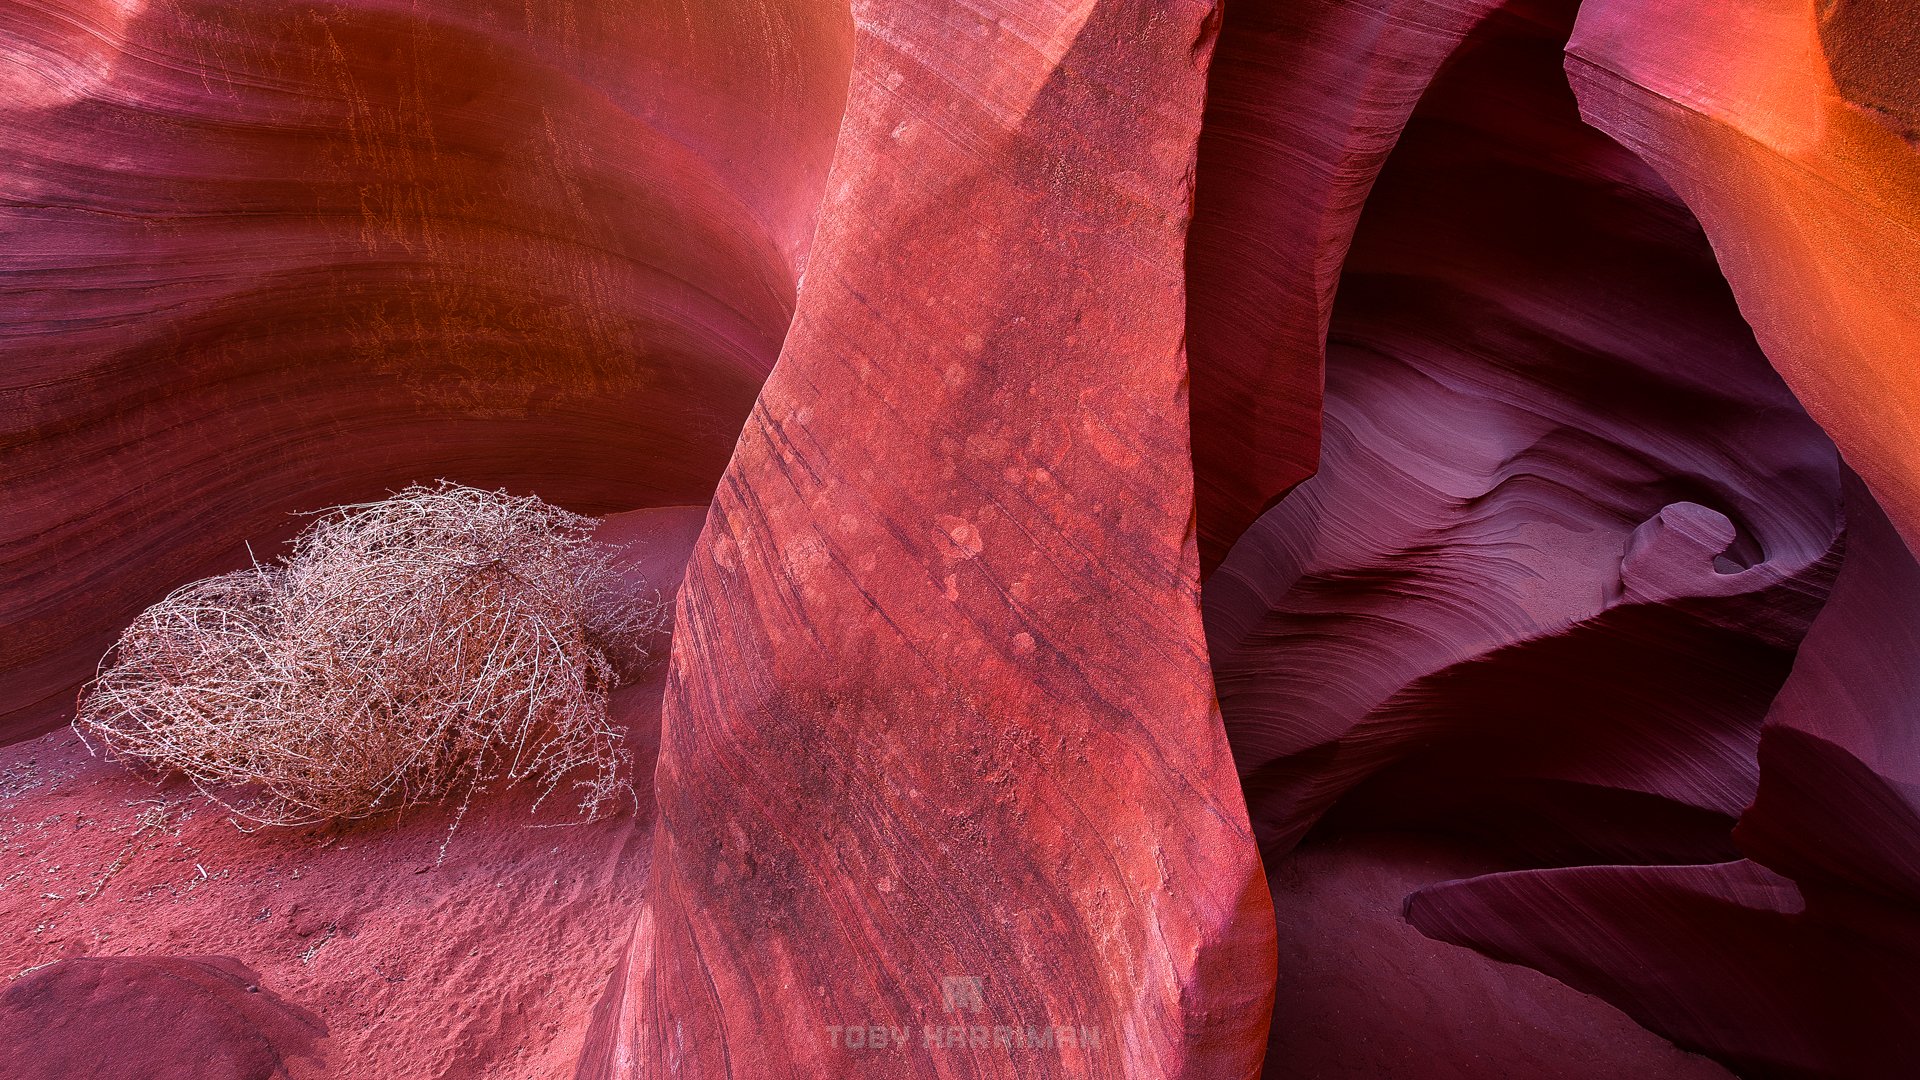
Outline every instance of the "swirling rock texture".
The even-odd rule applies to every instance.
[[[1920,21],[1897,0],[738,0],[330,0],[0,0],[0,500],[0,924],[0,1030],[55,1074],[460,1077],[1908,1077],[1920,1066],[1920,562]],[[111,636],[145,603],[293,532],[290,514],[436,477],[527,490],[609,519],[638,589],[680,590],[670,661],[615,702],[643,765],[635,812],[567,831],[532,830],[515,795],[400,822],[241,837],[184,793],[90,759],[58,724]]]
[[[1734,833],[1744,859],[1703,866],[1595,867],[1520,872],[1434,886],[1411,897],[1408,916],[1422,931],[1539,968],[1577,987],[1612,999],[1649,1027],[1732,1064],[1744,1077],[1907,1076],[1920,1056],[1920,1005],[1907,990],[1920,958],[1920,731],[1915,722],[1920,692],[1920,568],[1861,484],[1850,489],[1848,558],[1832,598],[1803,645],[1792,676],[1774,703],[1761,739],[1759,792]]]
[[[821,224],[793,328],[718,491],[682,589],[655,787],[660,812],[647,912],[636,937],[610,1060],[644,1076],[1244,1077],[1256,1074],[1271,991],[1273,916],[1208,683],[1200,619],[1184,386],[1181,250],[1212,23],[1207,5],[1107,0],[1075,6],[993,5],[953,16],[945,2],[861,7],[858,58]]]
[[[1757,351],[1691,222],[1644,164],[1579,122],[1559,66],[1565,13],[1538,6],[1508,8],[1478,29],[1426,93],[1373,196],[1347,262],[1330,334],[1324,466],[1243,539],[1208,589],[1210,643],[1222,701],[1263,843],[1289,850],[1334,802],[1368,779],[1383,813],[1436,814],[1435,797],[1496,822],[1551,791],[1568,820],[1534,821],[1547,839],[1631,856],[1640,845],[1724,832],[1752,794],[1759,723],[1825,590],[1840,525],[1837,457]],[[1676,819],[1642,839],[1627,821],[1643,814]],[[1404,782],[1456,788],[1410,800],[1392,789]]]
[[[1908,6],[1876,0],[1750,0],[1714,5],[1608,0],[1584,5],[1568,54],[1568,70],[1588,120],[1643,156],[1684,198],[1711,239],[1723,271],[1767,355],[1862,476],[1912,549],[1920,549],[1920,381],[1914,377],[1914,343],[1920,332],[1920,156],[1914,116],[1920,111],[1920,28]]]
[[[1703,234],[1633,122],[1619,145],[1579,121],[1600,112],[1583,59],[1572,59],[1578,106],[1560,66],[1563,41],[1590,41],[1591,4],[1575,31],[1573,5],[1512,3],[1480,21],[1425,89],[1358,221],[1330,318],[1321,470],[1255,524],[1207,585],[1208,632],[1221,699],[1254,822],[1274,870],[1283,970],[1268,1074],[1339,1075],[1347,1047],[1375,1046],[1384,1073],[1426,1051],[1421,1074],[1480,1075],[1485,1067],[1548,1071],[1508,1041],[1442,1031],[1461,1011],[1416,1008],[1487,979],[1467,960],[1435,979],[1417,947],[1386,939],[1405,959],[1347,979],[1377,989],[1374,1002],[1332,1018],[1314,1013],[1315,986],[1288,987],[1289,966],[1320,972],[1353,943],[1322,925],[1336,912],[1362,935],[1372,903],[1424,875],[1468,880],[1410,893],[1414,927],[1539,969],[1610,1002],[1653,1030],[1750,1075],[1893,1076],[1912,1071],[1911,1014],[1890,980],[1914,970],[1909,895],[1886,889],[1919,849],[1884,759],[1811,752],[1777,718],[1780,706],[1846,692],[1834,677],[1773,706],[1813,620],[1871,622],[1823,603],[1845,549],[1838,457],[1786,387],[1807,385],[1789,361],[1774,376],[1769,324],[1799,334],[1825,313],[1725,285]],[[1593,1030],[1592,1013],[1517,982],[1506,987],[1525,1011],[1552,1007],[1568,1019],[1550,1030],[1604,1075],[1692,1075],[1695,1062],[1644,1057],[1635,1043]],[[1738,860],[1787,822],[1798,848],[1874,867],[1881,888],[1828,888],[1803,902],[1788,869]],[[1893,692],[1873,696],[1848,728],[1905,747],[1912,708]],[[1830,281],[1866,305],[1906,305],[1911,293],[1835,274]],[[1823,370],[1853,384],[1855,406],[1886,407],[1863,373],[1829,352]],[[1371,39],[1389,73],[1425,59],[1419,49],[1387,33]],[[1854,662],[1904,680],[1914,660],[1878,647]],[[1609,24],[1627,44],[1653,40],[1645,13]],[[1849,499],[1857,533],[1878,511],[1863,487]],[[1845,555],[1852,577],[1891,573],[1870,554]],[[1815,408],[1852,458],[1872,451]],[[1911,567],[1911,556],[1889,533],[1880,560]],[[1363,151],[1338,178],[1371,175],[1376,157]],[[1828,235],[1823,258],[1869,258]],[[1462,17],[1455,5],[1417,5],[1437,20]],[[1887,245],[1911,239],[1895,222],[1880,222]],[[1818,272],[1789,258],[1772,276]],[[1399,879],[1382,889],[1383,850]],[[1824,808],[1851,790],[1845,815]],[[1221,51],[1237,32],[1230,8]],[[1702,169],[1725,184],[1737,170]]]
[[[287,514],[380,495],[425,476],[526,489],[590,513],[706,501],[785,332],[844,98],[852,28],[843,4],[772,0],[690,8],[678,3],[277,3],[260,0],[58,0],[0,5],[0,118],[10,142],[0,179],[0,452],[6,456],[0,542],[0,738],[22,738],[58,722],[118,628],[169,587],[243,560],[242,540],[268,545],[290,533]]]
[[[1200,184],[1186,250],[1197,510],[1203,565],[1210,571],[1254,520],[1318,466],[1326,335],[1343,258],[1371,186],[1421,93],[1443,61],[1499,0],[1349,3],[1232,0],[1210,70],[1205,122],[1199,145]]]

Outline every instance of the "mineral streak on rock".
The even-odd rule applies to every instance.
[[[634,1076],[1247,1078],[1258,1071],[1273,978],[1270,903],[1211,694],[1200,621],[1186,402],[1181,258],[1212,16],[1206,4],[1133,0],[975,5],[896,1],[858,5],[859,45],[847,113],[794,326],[724,477],[681,595],[656,787],[660,813],[648,912],[637,935],[616,1052]],[[1073,1029],[1037,1047],[1028,1032]]]

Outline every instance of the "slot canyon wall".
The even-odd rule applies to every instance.
[[[48,1079],[92,1063],[103,1076],[1007,1077],[1908,1077],[1920,1059],[1920,409],[1920,15],[1896,0],[834,0],[445,2],[204,0],[0,0],[0,501],[0,921],[0,1033]],[[674,632],[655,669],[614,703],[637,754],[638,805],[618,819],[549,832],[517,795],[403,822],[252,836],[82,749],[61,724],[118,629],[177,585],[274,550],[308,511],[443,477],[609,515],[602,535],[630,544],[630,586],[674,598]]]
[[[78,682],[133,615],[177,584],[240,564],[247,539],[267,550],[292,533],[288,514],[374,497],[427,477],[528,490],[593,513],[707,501],[785,332],[842,111],[852,27],[843,5],[770,2],[686,12],[678,5],[280,3],[83,0],[0,5],[0,111],[13,146],[0,168],[1,384],[8,512],[0,526],[1,731],[17,739],[65,720]]]

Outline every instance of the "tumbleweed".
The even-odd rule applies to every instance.
[[[207,796],[249,821],[280,826],[358,818],[460,795],[463,799],[497,781],[538,785],[542,800],[570,779],[589,818],[630,787],[628,753],[608,711],[610,691],[641,665],[664,614],[656,596],[622,586],[613,550],[592,540],[593,520],[528,497],[444,483],[412,486],[383,501],[334,508],[319,514],[282,559],[185,585],[144,612],[122,634],[79,699],[75,727],[119,757],[187,776]]]

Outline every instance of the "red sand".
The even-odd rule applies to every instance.
[[[8,871],[0,886],[0,923],[20,930],[0,937],[0,969],[11,980],[66,957],[180,954],[230,956],[259,974],[261,986],[318,1015],[327,1028],[327,1075],[358,1078],[569,1076],[590,1011],[624,949],[646,878],[653,801],[643,782],[639,810],[589,824],[549,828],[569,820],[570,807],[558,801],[530,816],[530,795],[510,793],[477,801],[449,841],[452,807],[337,829],[270,830],[246,836],[181,780],[156,786],[119,765],[91,759],[69,729],[0,749],[0,841]],[[630,721],[638,775],[651,776],[662,678],[621,691],[617,711]]]
[[[119,764],[93,759],[69,728],[0,749],[0,926],[0,968],[9,990],[46,965],[73,957],[225,956],[257,974],[260,988],[316,1015],[325,1026],[325,1075],[363,1080],[440,1076],[541,1078],[571,1075],[590,1013],[624,951],[646,880],[654,808],[650,786],[666,666],[662,661],[641,682],[616,692],[613,712],[629,726],[638,805],[600,821],[576,825],[563,791],[535,814],[531,792],[503,792],[476,800],[450,838],[456,805],[351,825],[244,833],[181,779],[157,785]],[[618,515],[601,535],[630,542],[637,578],[674,583],[705,509],[682,507]],[[121,1044],[104,1065],[135,1070],[110,1074],[215,1077],[207,1058],[223,1046],[195,1044],[196,1057],[166,1059],[117,1028]],[[83,1029],[36,1032],[25,1068],[67,1080],[57,1063],[61,1038],[90,1039],[98,1033]],[[313,1062],[289,1061],[292,1076],[309,1075]]]

